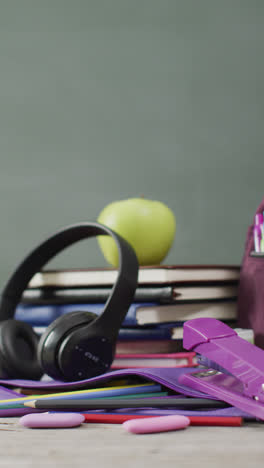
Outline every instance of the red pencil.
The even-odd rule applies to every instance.
[[[243,418],[241,417],[231,416],[227,417],[221,416],[187,416],[190,420],[190,425],[199,426],[242,426],[243,422]]]
[[[217,416],[187,416],[190,420],[190,425],[201,426],[241,426],[243,422],[243,418],[241,417],[229,416],[231,417]],[[106,413],[108,414],[92,413],[84,413],[85,422],[96,423],[122,424],[124,422],[128,420],[142,418],[151,417],[155,417],[152,415],[138,415],[114,414]]]

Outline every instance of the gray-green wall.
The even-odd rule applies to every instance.
[[[241,263],[247,225],[252,221],[254,211],[264,194],[264,144],[263,139],[264,93],[264,1],[258,0],[49,0],[0,0],[0,260],[0,279],[2,284],[15,266],[31,248],[59,228],[71,223],[94,220],[105,205],[112,201],[141,195],[167,203],[176,214],[177,230],[174,245],[166,261],[170,263]],[[72,248],[49,266],[88,266],[105,265],[94,239]]]

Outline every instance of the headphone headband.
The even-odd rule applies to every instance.
[[[103,225],[95,222],[85,222],[83,223],[71,225],[57,232],[42,243],[29,253],[19,265],[13,273],[3,290],[0,306],[0,321],[13,318],[15,314],[15,310],[24,292],[33,276],[41,270],[46,263],[67,247],[83,239],[100,235],[108,235],[112,237],[118,247],[119,259],[119,272],[111,293],[105,305],[104,310],[95,322],[99,321],[102,328],[107,327],[109,332],[112,328],[114,330],[119,328],[132,301],[137,284],[138,267],[138,263],[136,255],[129,243],[115,232]],[[103,314],[107,307],[107,315]]]

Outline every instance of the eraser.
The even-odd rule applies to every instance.
[[[190,420],[188,417],[181,415],[167,415],[169,416],[164,416],[149,418],[135,419],[127,420],[121,425],[129,432],[137,434],[151,433],[171,431],[186,428],[190,424]]]
[[[76,427],[83,423],[85,419],[84,415],[77,413],[31,413],[24,416],[20,418],[19,423],[23,426],[31,428],[59,428]]]

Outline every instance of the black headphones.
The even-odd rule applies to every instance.
[[[72,225],[57,232],[33,250],[18,266],[7,283],[2,293],[0,305],[0,378],[9,378],[39,380],[44,373],[57,380],[69,381],[82,380],[104,373],[109,369],[114,357],[116,342],[119,330],[134,296],[137,285],[138,269],[138,262],[135,252],[128,242],[106,226],[93,222]],[[91,312],[76,311],[63,315],[50,324],[40,338],[33,330],[29,324],[14,319],[15,311],[23,293],[32,277],[50,260],[65,248],[85,238],[93,237],[99,235],[110,235],[117,245],[119,256],[119,269],[116,281],[102,312],[99,316]]]

